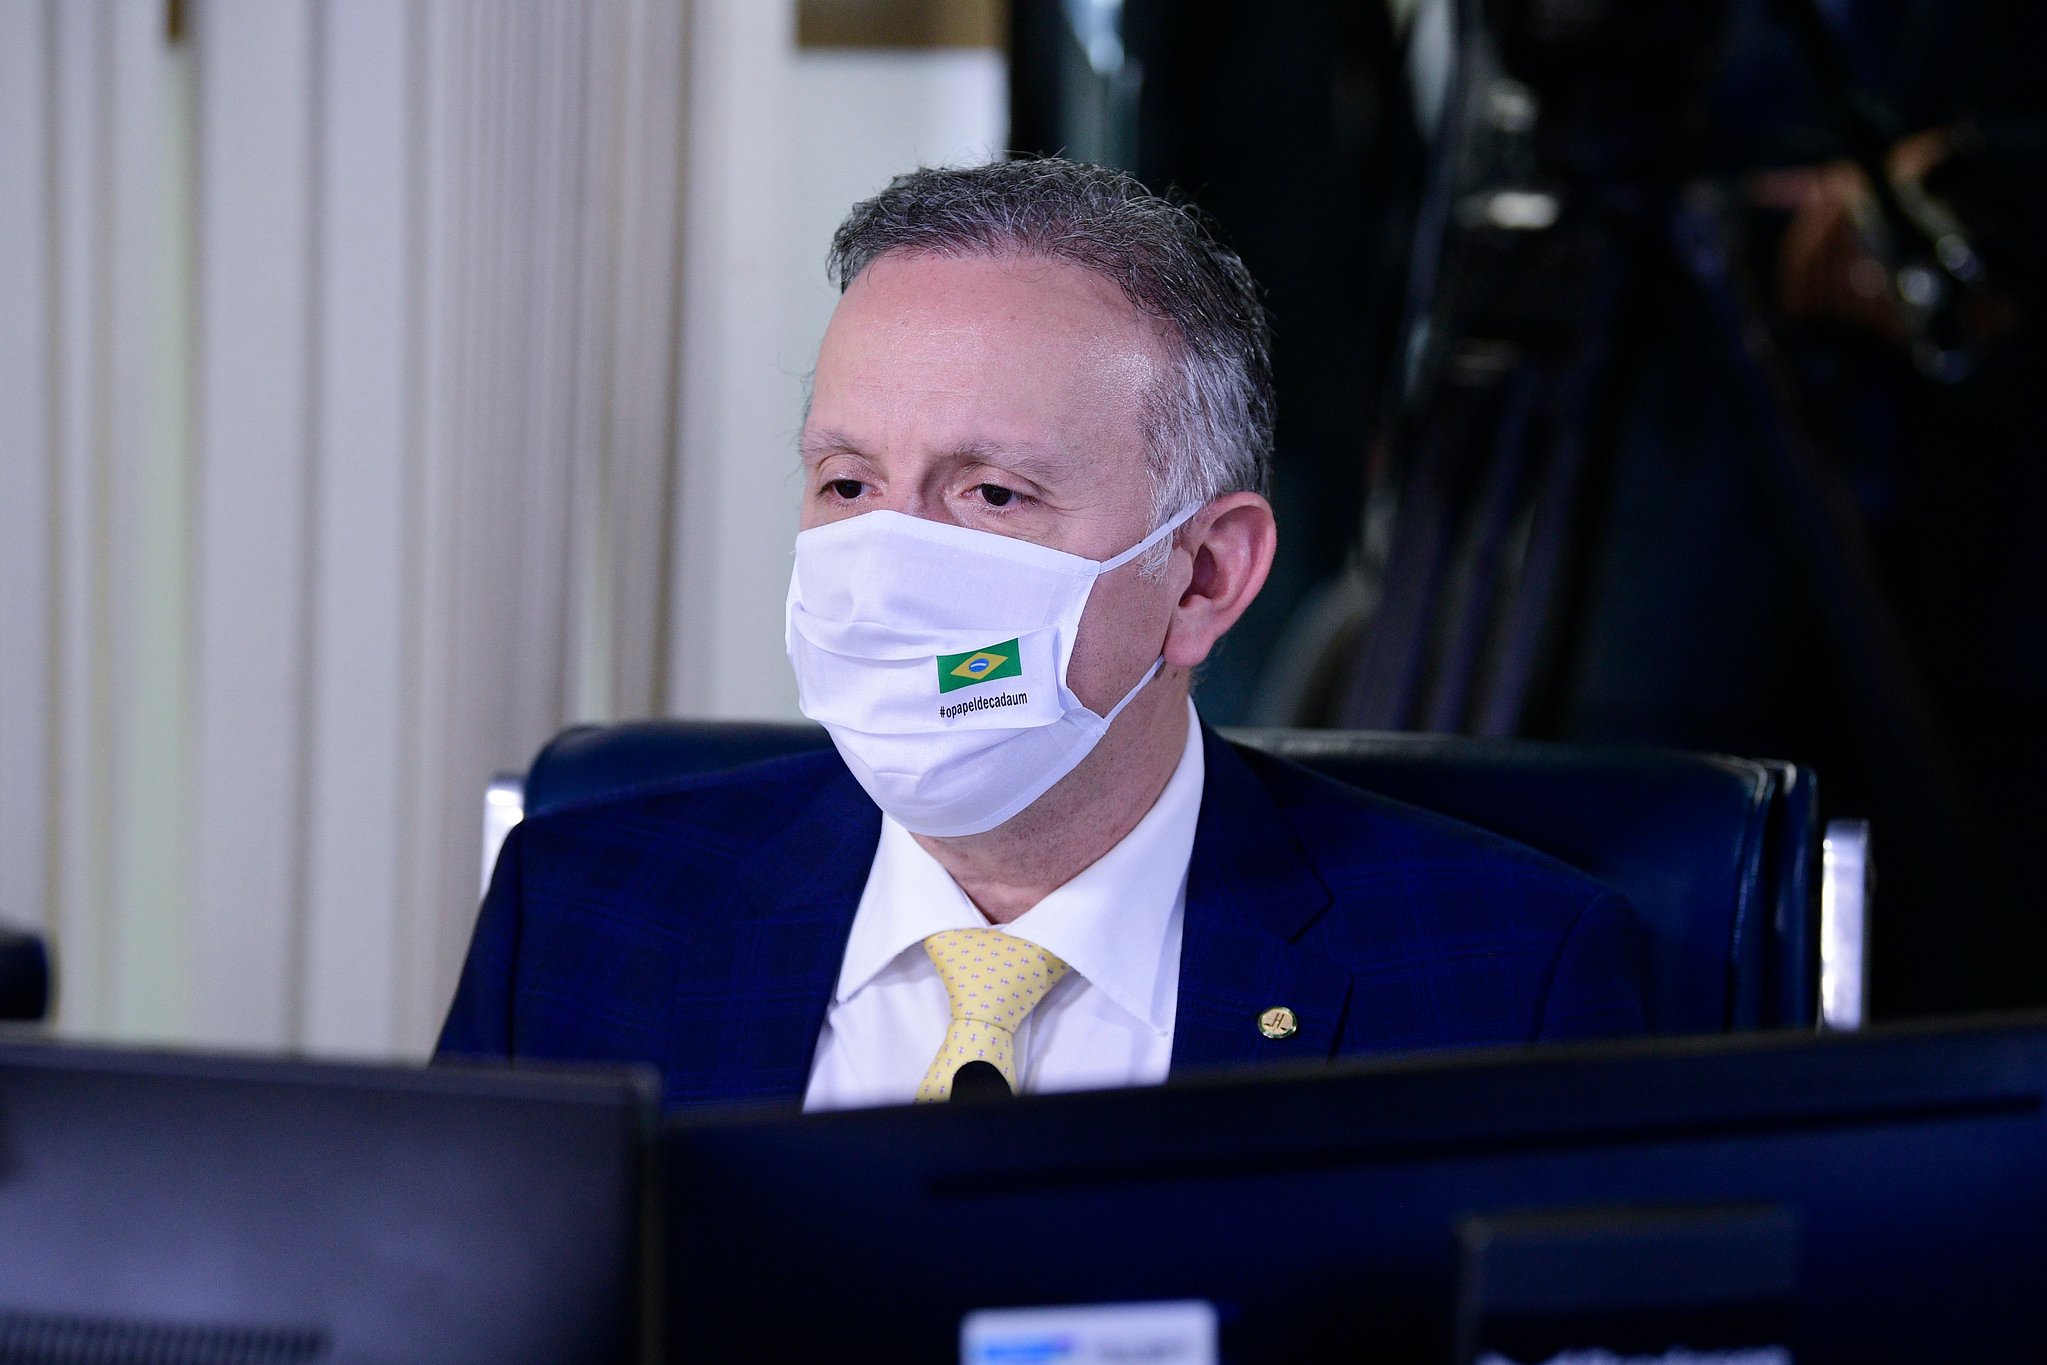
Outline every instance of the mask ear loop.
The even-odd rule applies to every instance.
[[[1101,562],[1097,569],[1097,577],[1108,573],[1130,562],[1174,532],[1204,506],[1203,502],[1197,501],[1189,504],[1176,515],[1134,546],[1109,560]]]
[[[1104,731],[1116,718],[1161,671],[1164,663],[1163,654],[1160,654],[1147,671],[1113,708],[1101,719]]]
[[[1116,557],[1101,564],[1097,572],[1097,577],[1110,572],[1133,560],[1179,528],[1206,504],[1198,501],[1189,504],[1175,516],[1137,544]],[[1115,719],[1162,670],[1164,660],[1162,652],[1142,677],[1101,719],[1105,730]]]

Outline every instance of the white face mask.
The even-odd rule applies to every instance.
[[[1018,539],[881,510],[800,532],[786,610],[786,645],[798,680],[801,711],[827,729],[848,766],[875,803],[911,831],[942,838],[984,832],[1014,817],[1079,765],[1115,718],[1162,667],[1162,655],[1105,717],[1091,712],[1065,683],[1081,617],[1096,579],[1136,558],[1193,516],[1197,502],[1121,555],[1101,563]]]

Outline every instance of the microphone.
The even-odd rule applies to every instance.
[[[1012,1098],[1012,1092],[1008,1083],[998,1068],[986,1061],[976,1060],[965,1063],[956,1072],[951,1085],[950,1097],[952,1101],[972,1103]]]

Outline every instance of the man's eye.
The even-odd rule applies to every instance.
[[[992,507],[1004,507],[1016,496],[1012,490],[998,485],[984,483],[976,486],[975,491],[979,492],[986,504]]]
[[[857,498],[864,487],[859,480],[849,479],[830,480],[826,487],[839,498],[850,501]]]

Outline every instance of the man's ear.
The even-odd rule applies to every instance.
[[[1234,492],[1215,499],[1193,518],[1183,532],[1176,547],[1191,554],[1190,577],[1170,619],[1163,651],[1167,666],[1191,669],[1202,663],[1222,636],[1235,624],[1265,583],[1276,549],[1276,522],[1269,502],[1257,493]]]

